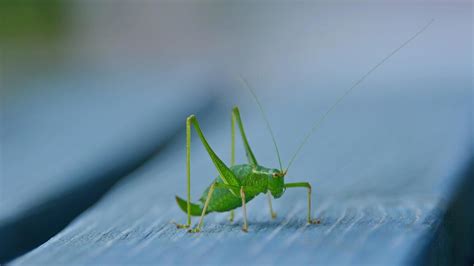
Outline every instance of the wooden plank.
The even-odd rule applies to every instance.
[[[426,246],[420,254],[420,261],[425,265],[470,265],[474,260],[474,215],[471,211],[471,205],[474,200],[474,195],[471,190],[474,186],[474,163],[472,158],[467,166],[468,168],[463,172],[464,180],[458,184],[457,192],[451,200],[447,211],[444,215],[442,223],[438,228],[433,238]]]

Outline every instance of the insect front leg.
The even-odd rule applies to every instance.
[[[270,214],[272,219],[275,219],[277,216],[276,212],[273,211],[272,204],[272,197],[270,192],[268,192],[267,195],[269,207]]]
[[[298,182],[294,183],[287,183],[284,185],[286,189],[287,188],[295,188],[300,187],[307,188],[308,194],[308,209],[307,220],[308,224],[319,224],[320,222],[320,220],[316,219],[312,219],[311,212],[311,199],[312,189],[310,184],[306,182]]]

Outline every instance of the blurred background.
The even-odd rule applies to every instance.
[[[317,138],[325,139],[322,144],[310,141],[308,150],[326,151],[328,168],[360,163],[366,165],[376,159],[369,156],[356,162],[344,160],[335,150],[350,147],[355,154],[358,140],[364,155],[375,151],[380,142],[368,142],[370,135],[356,131],[359,118],[371,125],[366,131],[379,131],[380,135],[393,134],[394,138],[381,140],[396,146],[399,140],[408,146],[421,145],[415,159],[431,153],[449,154],[449,158],[437,157],[430,162],[441,169],[435,179],[410,176],[410,181],[393,184],[376,180],[367,190],[375,195],[390,193],[430,194],[449,202],[463,178],[440,178],[463,170],[472,155],[473,6],[471,1],[241,1],[81,1],[77,0],[13,1],[7,0],[0,3],[0,98],[1,102],[0,199],[0,248],[3,261],[11,260],[47,241],[81,213],[100,199],[113,185],[183,133],[185,117],[193,112],[220,120],[206,123],[213,127],[228,127],[227,114],[233,104],[239,104],[251,124],[263,124],[253,101],[235,80],[240,73],[246,76],[260,94],[281,145],[284,162],[289,160],[294,149],[315,120],[355,81],[432,19],[436,20],[429,29],[372,75],[369,82],[354,91],[348,104],[338,107],[354,116],[335,118]],[[275,165],[273,150],[265,132],[250,125],[250,134],[265,140],[255,145],[268,151],[261,156],[266,165]],[[360,186],[361,181],[343,179],[340,194],[366,193],[350,188]],[[294,167],[310,171],[312,153],[306,153]],[[334,180],[321,181],[323,196],[335,195]],[[331,175],[322,165],[321,175]],[[436,141],[447,138],[454,139],[442,144]],[[400,159],[397,165],[402,168],[405,161]],[[430,131],[440,133],[431,139]],[[364,169],[365,176],[370,176],[370,170]],[[330,124],[348,125],[341,128]]]

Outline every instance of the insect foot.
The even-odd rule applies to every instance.
[[[173,221],[170,223],[173,223],[176,227],[178,229],[185,229],[190,227],[190,225],[188,224],[179,224]]]
[[[242,227],[242,231],[246,233],[248,233],[248,228],[246,227]]]
[[[308,222],[308,224],[320,224],[320,220],[318,219],[310,219]]]
[[[271,219],[276,219],[277,215],[275,212],[272,212],[271,215]]]
[[[201,229],[197,227],[193,229],[189,229],[188,232],[189,233],[197,233],[201,232]]]

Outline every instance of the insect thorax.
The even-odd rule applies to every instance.
[[[241,182],[244,187],[245,187],[246,193],[252,196],[256,196],[260,193],[265,193],[269,190],[275,198],[280,197],[283,193],[284,182],[283,177],[275,177],[274,174],[280,172],[276,169],[266,168],[262,166],[254,166],[247,164],[240,165],[236,165],[230,168],[236,176]]]

